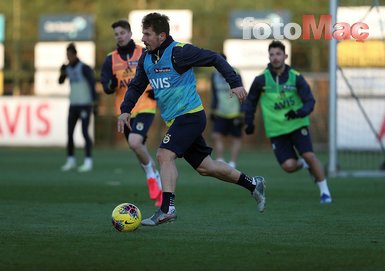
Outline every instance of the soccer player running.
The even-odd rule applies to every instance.
[[[182,157],[200,174],[204,176],[211,176],[224,181],[237,184],[249,190],[257,202],[259,211],[263,211],[265,207],[265,184],[262,176],[250,177],[222,162],[214,161],[210,156],[212,149],[207,146],[202,135],[206,124],[206,119],[201,100],[196,90],[196,83],[193,71],[193,66],[214,66],[224,77],[231,87],[231,91],[241,102],[245,99],[247,94],[239,78],[229,64],[218,54],[208,50],[198,48],[192,45],[176,42],[169,34],[170,27],[168,17],[157,13],[150,13],[142,19],[142,40],[146,46],[148,51],[143,54],[139,61],[136,75],[130,84],[121,107],[122,114],[118,118],[117,128],[119,132],[123,133],[126,126],[130,127],[130,121],[132,109],[145,89],[148,83],[153,87],[156,99],[163,119],[169,128],[164,137],[157,152],[157,159],[160,165],[160,171],[163,190],[163,201],[161,207],[150,218],[142,220],[142,225],[149,226],[155,226],[165,222],[174,221],[177,216],[174,200],[178,174],[175,160]]]
[[[58,80],[59,84],[63,84],[68,77],[70,84],[70,91],[69,100],[70,104],[67,125],[67,158],[66,162],[61,169],[63,171],[68,171],[76,167],[75,149],[73,136],[75,127],[78,120],[81,119],[82,132],[85,142],[85,148],[84,146],[85,155],[84,162],[78,169],[79,172],[86,172],[91,171],[93,167],[92,152],[93,143],[88,131],[94,102],[96,98],[95,83],[94,73],[91,67],[81,61],[80,60],[77,55],[77,50],[74,44],[70,43],[67,47],[66,52],[68,64],[63,64],[60,69],[60,76]]]
[[[224,162],[225,143],[224,140],[229,134],[231,138],[231,159],[228,163],[231,167],[236,168],[236,162],[241,148],[242,130],[244,118],[240,102],[236,97],[229,98],[229,94],[230,88],[224,77],[217,71],[212,73],[211,80],[212,97],[211,108],[212,110],[211,117],[213,124],[213,129],[212,136],[214,147],[214,152],[216,155],[216,160]],[[226,60],[226,55],[222,54],[220,55]]]
[[[139,59],[145,49],[135,44],[131,38],[132,34],[129,22],[125,20],[118,20],[111,25],[117,45],[117,48],[106,57],[101,72],[101,81],[105,93],[109,94],[116,93],[115,100],[116,113],[119,115],[120,111],[120,106],[130,82],[135,75],[138,62]],[[153,96],[153,90],[148,87],[140,97],[136,105],[132,110],[131,127],[131,131],[125,126],[124,134],[129,146],[134,152],[137,158],[145,172],[148,186],[150,199],[155,200],[155,205],[160,207],[162,199],[161,183],[159,174],[145,144],[148,131],[153,121],[156,111],[156,102]]]
[[[284,171],[291,173],[295,172],[303,168],[307,168],[317,184],[320,190],[320,204],[328,204],[332,202],[331,195],[329,191],[323,168],[320,162],[313,151],[312,143],[308,127],[309,125],[309,119],[308,115],[313,111],[315,101],[308,84],[300,73],[284,63],[287,57],[284,44],[279,41],[272,41],[269,45],[268,49],[270,62],[262,74],[255,78],[250,89],[245,106],[245,120],[246,126],[245,130],[246,134],[252,134],[254,131],[254,117],[258,101],[260,100],[266,134],[270,139],[275,156]],[[298,154],[304,158],[299,158]]]

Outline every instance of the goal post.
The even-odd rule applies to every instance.
[[[329,176],[337,176],[337,163],[338,159],[337,155],[336,132],[336,111],[337,107],[336,102],[337,98],[336,91],[336,86],[337,50],[337,41],[334,39],[330,39],[329,44],[329,159],[328,170]],[[330,0],[329,12],[332,18],[332,25],[336,24],[337,12],[337,0]]]
[[[330,176],[385,177],[385,54],[385,37],[383,16],[385,15],[385,7],[380,7],[378,1],[371,1],[368,6],[353,7],[347,6],[339,7],[336,0],[330,0],[330,13],[333,19],[333,25],[339,21],[351,23],[361,21],[369,24],[370,38],[361,43],[351,40],[342,40],[337,43],[336,39],[330,39],[329,64],[329,153],[328,172]]]

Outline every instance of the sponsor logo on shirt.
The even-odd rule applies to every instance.
[[[172,70],[168,67],[163,67],[165,68],[156,68],[154,69],[155,73],[162,73],[169,72]]]
[[[163,77],[165,78],[155,78],[149,79],[150,84],[153,89],[169,88],[171,86],[169,80],[171,79],[167,77]]]

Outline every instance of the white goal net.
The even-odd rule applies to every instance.
[[[345,22],[351,25],[357,22],[365,22],[369,27],[369,37],[363,41],[347,40],[338,41],[335,49],[336,55],[335,68],[330,67],[331,82],[333,82],[332,72],[334,73],[335,85],[335,91],[331,83],[330,95],[331,94],[330,106],[334,106],[330,112],[330,149],[329,174],[336,176],[385,176],[385,63],[385,7],[379,6],[379,1],[369,1],[368,6],[337,6],[337,22]]]

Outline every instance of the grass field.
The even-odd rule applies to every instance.
[[[55,149],[0,148],[0,270],[20,270],[33,271],[56,270],[233,270],[313,270],[350,270],[385,270],[385,179],[329,179],[329,185],[335,202],[329,206],[320,206],[318,188],[313,184],[305,171],[289,175],[280,170],[271,152],[243,151],[240,158],[239,169],[249,174],[267,176],[267,207],[264,214],[257,213],[256,204],[247,191],[238,186],[223,183],[197,174],[181,158],[177,163],[180,170],[176,200],[178,220],[174,223],[147,228],[143,227],[132,233],[119,233],[112,228],[110,215],[114,207],[123,202],[132,202],[140,208],[144,217],[151,215],[156,209],[148,198],[143,173],[138,166],[133,154],[125,150],[95,149],[95,168],[93,172],[80,174],[76,172],[61,173],[59,169],[64,160],[64,149]]]

